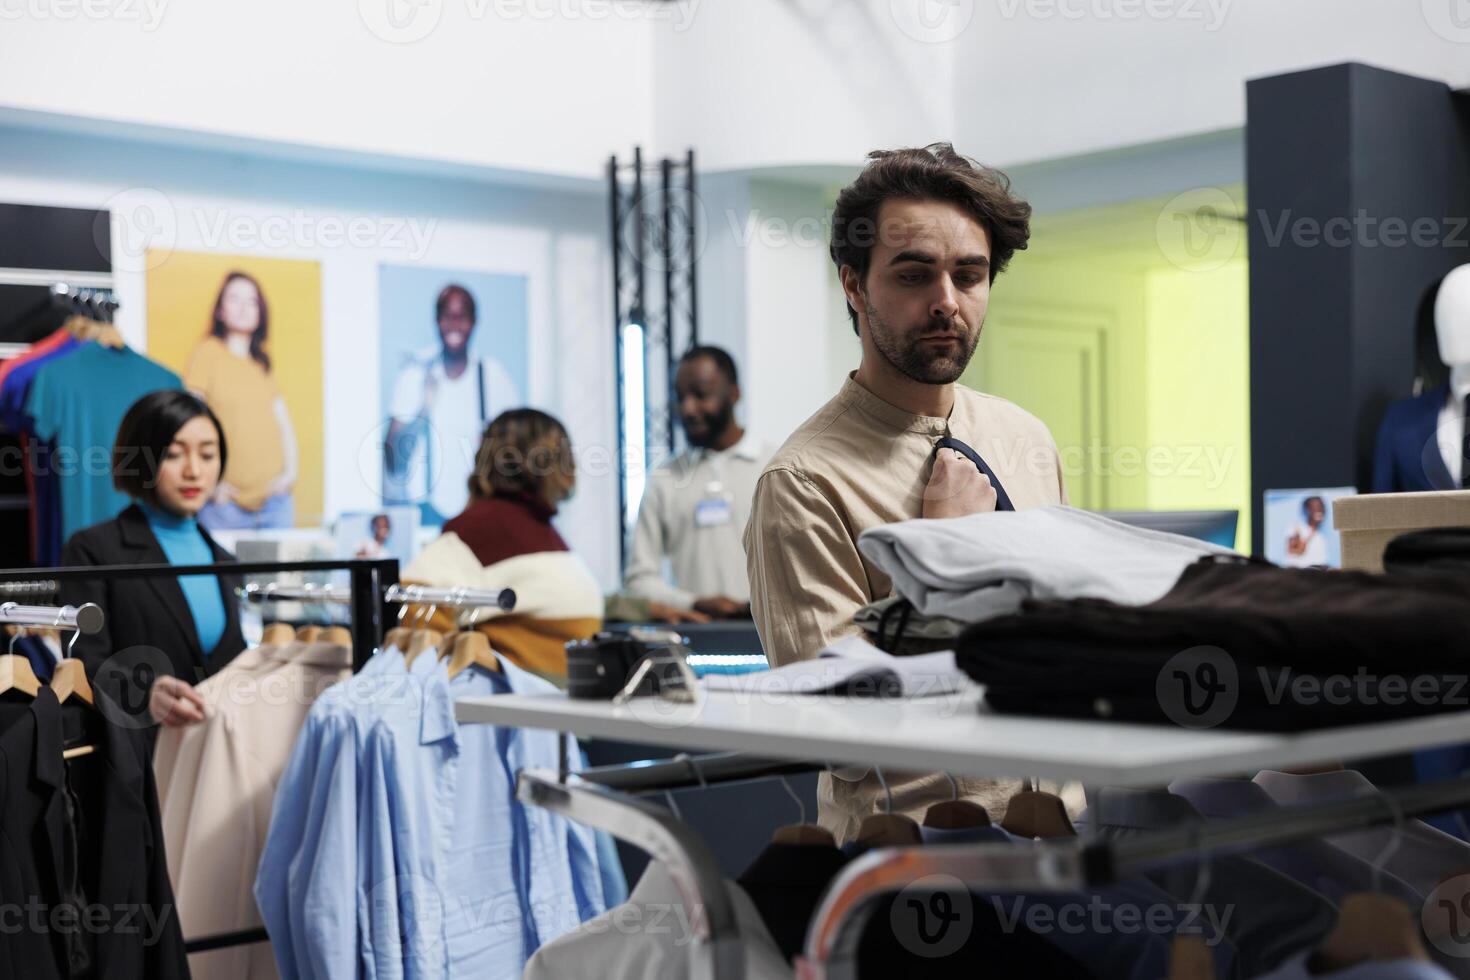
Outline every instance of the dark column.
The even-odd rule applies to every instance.
[[[1247,186],[1250,263],[1252,484],[1255,552],[1261,553],[1263,537],[1262,497],[1266,489],[1342,485],[1368,486],[1376,429],[1388,402],[1411,394],[1415,371],[1415,321],[1422,299],[1448,270],[1470,259],[1470,141],[1463,116],[1463,101],[1444,84],[1353,63],[1257,80],[1247,83]]]

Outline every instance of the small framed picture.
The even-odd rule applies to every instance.
[[[419,526],[420,510],[414,506],[385,507],[380,510],[341,514],[336,523],[334,533],[337,557],[352,559],[370,559],[393,558],[405,564],[413,557]]]
[[[1264,499],[1264,556],[1273,563],[1287,567],[1341,567],[1341,546],[1332,517],[1332,507],[1338,498],[1357,494],[1355,487],[1267,490]]]

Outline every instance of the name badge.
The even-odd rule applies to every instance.
[[[719,526],[729,524],[732,520],[732,510],[730,501],[723,498],[706,498],[696,503],[694,515],[696,527],[702,528]]]

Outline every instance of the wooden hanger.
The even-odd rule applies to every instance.
[[[1174,936],[1171,944],[1168,980],[1216,980],[1214,960],[1202,936],[1195,934],[1180,934]]]
[[[296,638],[303,643],[310,643],[317,642],[323,628],[316,626],[303,626],[298,629],[296,633]]]
[[[385,634],[382,644],[383,648],[399,648],[401,651],[411,636],[412,630],[402,627],[394,627]]]
[[[835,848],[835,839],[829,830],[818,825],[809,823],[798,823],[780,827],[772,834],[772,843],[777,844]]]
[[[857,843],[869,847],[898,846],[910,846],[922,843],[922,835],[918,824],[909,816],[892,813],[892,793],[880,769],[874,769],[885,794],[885,813],[869,815],[860,824],[856,839]]]
[[[12,654],[0,655],[0,693],[13,690],[20,691],[33,697],[38,694],[42,686],[34,672],[28,659],[23,656]]]
[[[286,645],[296,640],[296,632],[289,624],[279,623],[272,623],[265,627],[262,635],[261,644],[279,646]]]
[[[1308,968],[1313,973],[1340,971],[1367,962],[1406,959],[1426,962],[1429,958],[1421,939],[1417,918],[1404,902],[1389,896],[1366,892],[1347,895],[1342,901],[1336,925],[1309,959]]]
[[[983,807],[973,802],[959,799],[959,786],[951,773],[945,772],[951,786],[952,796],[950,800],[932,805],[925,813],[924,826],[939,829],[969,829],[991,827],[991,821],[988,814]]]
[[[974,829],[992,826],[989,815],[983,807],[973,802],[965,800],[953,800],[935,804],[928,809],[923,822],[924,826],[936,829]]]
[[[1000,827],[1012,834],[1029,839],[1050,839],[1077,836],[1077,832],[1068,815],[1064,803],[1060,797],[1054,794],[1031,790],[1024,790],[1015,794],[1010,800]]]
[[[437,650],[443,639],[443,634],[435,630],[421,629],[413,631],[410,637],[407,648],[404,650],[405,666],[411,666],[418,656],[428,649],[433,648]]]
[[[495,673],[502,673],[502,668],[498,659],[492,651],[487,637],[478,631],[470,630],[454,634],[444,642],[440,649],[440,659],[448,658],[447,674],[451,680],[471,666],[477,666]]]
[[[84,665],[80,660],[69,658],[63,660],[57,665],[49,687],[55,694],[59,702],[64,703],[74,695],[88,705],[95,706],[95,698],[87,677]]]
[[[50,686],[60,703],[64,703],[73,695],[95,709],[95,699],[82,662],[68,656],[58,664],[53,675]],[[93,754],[97,746],[88,744],[64,749],[62,754],[63,760],[67,761]]]
[[[908,816],[901,814],[884,813],[871,815],[865,818],[860,825],[856,839],[859,844],[869,847],[904,846],[914,846],[922,843],[922,834],[918,823]]]
[[[347,628],[339,626],[333,626],[321,630],[315,642],[351,647],[353,641],[352,634]]]
[[[1337,921],[1333,929],[1308,959],[1308,971],[1313,974],[1344,970],[1367,962],[1406,959],[1426,962],[1429,958],[1422,941],[1419,917],[1405,902],[1375,891],[1348,894],[1340,904]],[[1398,845],[1406,821],[1403,813],[1389,795],[1382,795],[1383,801],[1394,809],[1396,820],[1393,830],[1394,836],[1382,853],[1372,862],[1374,889],[1379,889],[1383,864]]]

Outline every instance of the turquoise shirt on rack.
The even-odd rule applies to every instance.
[[[167,512],[140,501],[140,506],[169,563],[175,565],[206,565],[215,563],[214,556],[195,519]],[[219,643],[226,627],[226,610],[217,578],[206,575],[181,576],[178,581],[192,615],[201,650],[206,659]]]

